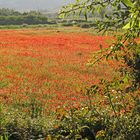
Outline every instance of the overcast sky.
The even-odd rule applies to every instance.
[[[62,6],[72,2],[76,0],[0,0],[0,8],[11,8],[17,10],[22,10],[20,11],[27,10],[44,10],[44,9],[53,11],[57,10]]]

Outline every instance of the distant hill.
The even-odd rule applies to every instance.
[[[53,12],[54,12],[58,11],[61,7],[62,6],[75,1],[76,0],[0,0],[0,8],[10,8],[21,11],[37,10],[47,10]]]

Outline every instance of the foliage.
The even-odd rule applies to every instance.
[[[21,13],[12,9],[5,8],[1,8],[0,11],[0,16],[8,16],[15,15],[16,16],[21,15]]]
[[[30,24],[28,25],[37,24],[48,24],[49,23],[47,17],[37,16],[31,16],[27,15],[29,16],[6,16],[8,17],[2,16],[0,18],[0,25],[15,25]]]
[[[116,36],[116,40],[110,47],[106,49],[102,49],[102,45],[100,45],[101,50],[93,54],[93,58],[89,61],[88,65],[93,66],[98,63],[101,64],[101,62],[104,58],[107,60],[114,59],[120,62],[121,66],[115,70],[120,71],[120,76],[115,78],[110,82],[103,79],[101,80],[101,84],[97,85],[102,89],[100,89],[104,96],[108,98],[108,102],[111,108],[114,113],[114,119],[109,117],[110,118],[105,126],[110,126],[105,130],[107,135],[102,139],[134,139],[134,140],[138,139],[139,132],[138,131],[138,124],[140,121],[136,119],[138,114],[132,115],[132,110],[129,110],[130,114],[127,114],[126,104],[122,105],[122,107],[117,106],[121,103],[118,99],[121,94],[123,100],[126,100],[126,94],[133,94],[137,93],[137,96],[133,98],[135,98],[139,98],[140,80],[140,66],[139,68],[140,60],[140,46],[137,40],[139,36],[140,32],[140,8],[139,10],[140,1],[136,0],[137,1],[129,0],[111,0],[113,1],[107,0],[103,1],[97,0],[93,1],[89,0],[76,0],[76,2],[65,7],[61,10],[60,15],[62,17],[71,13],[80,15],[83,11],[85,14],[85,18],[88,19],[88,13],[92,13],[94,15],[97,10],[102,14],[101,11],[104,7],[111,10],[106,11],[103,16],[104,16],[104,20],[98,20],[96,25],[99,30],[106,32],[109,28],[114,29],[120,28],[124,29],[122,35]],[[122,109],[126,110],[122,116],[118,116],[118,112]],[[131,108],[137,108],[137,101],[134,99],[134,103],[135,105]],[[112,102],[115,100],[118,100],[118,105]],[[114,132],[110,132],[110,128],[114,130]],[[128,105],[132,104],[129,100]],[[114,92],[118,94],[114,96]],[[97,140],[99,134],[97,132]],[[96,91],[91,92],[94,94]],[[137,120],[135,125],[135,119]],[[116,126],[113,129],[112,126]],[[105,118],[108,116],[107,113]],[[132,120],[130,124],[130,120]]]
[[[134,1],[128,0],[104,0],[93,0],[95,1],[89,0],[76,0],[76,2],[67,6],[63,7],[63,8],[60,12],[60,17],[63,17],[71,13],[75,14],[79,14],[79,15],[84,12],[86,20],[88,18],[88,14],[90,13],[94,15],[97,10],[101,15],[102,13],[104,18],[104,20],[98,21],[100,29],[107,29],[110,27],[115,27],[117,28],[126,25],[124,28],[127,28],[130,24],[132,28],[134,26],[138,28],[140,26],[139,23],[139,4],[140,6],[139,0]],[[106,12],[103,14],[102,10],[102,9],[107,8]],[[127,26],[126,24],[127,22]]]
[[[32,24],[49,24],[48,19],[48,18],[39,12],[35,11],[33,11],[21,13],[17,11],[11,10],[13,9],[7,9],[4,8],[0,9],[0,25],[18,25],[27,24],[31,25]]]

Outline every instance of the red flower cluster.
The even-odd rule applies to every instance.
[[[31,99],[34,98],[42,103],[45,108],[55,109],[59,106],[63,106],[67,107],[72,106],[78,107],[88,99],[80,92],[83,87],[90,85],[97,82],[100,77],[107,75],[102,71],[98,72],[97,69],[86,68],[85,65],[90,57],[92,52],[99,50],[100,43],[105,49],[108,45],[106,40],[111,40],[111,37],[103,36],[93,36],[86,33],[79,33],[81,34],[71,33],[68,34],[64,33],[59,33],[55,32],[50,34],[50,33],[43,30],[1,30],[0,33],[0,97],[0,102],[12,103],[16,101],[18,103],[30,102]]]

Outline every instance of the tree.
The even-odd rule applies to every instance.
[[[138,38],[140,33],[140,0],[76,0],[76,2],[67,6],[63,7],[61,11],[60,12],[61,17],[71,14],[69,13],[78,14],[84,13],[86,20],[88,17],[88,13],[92,13],[93,17],[96,11],[97,11],[102,14],[103,9],[111,9],[106,11],[103,16],[104,16],[104,20],[99,20],[96,22],[97,28],[101,31],[103,30],[104,32],[110,29],[115,28],[116,30],[121,29],[123,30],[123,34],[118,36],[117,39],[116,43],[112,44],[108,49],[105,54],[101,54],[102,52],[99,55],[98,59],[91,59],[94,60],[90,63],[92,64],[96,64],[95,63],[100,61],[101,60],[105,57],[107,58],[113,55],[117,60],[119,57],[116,52],[120,51],[124,51],[124,55],[120,56],[127,64],[130,68],[131,66],[131,74],[130,74],[133,78],[133,82],[132,86],[136,88],[137,87],[139,87],[140,83],[140,70],[139,66],[140,60],[140,47],[138,43],[136,42],[136,38]]]
[[[105,32],[111,29],[116,30],[121,29],[122,34],[116,36],[117,39],[115,43],[111,44],[108,49],[102,49],[98,52],[94,54],[89,64],[94,65],[104,59],[108,60],[110,58],[117,59],[115,60],[120,61],[124,64],[118,70],[120,73],[119,79],[114,77],[114,79],[110,82],[103,79],[101,80],[101,84],[99,85],[100,89],[104,94],[104,96],[107,96],[111,107],[114,112],[117,122],[118,128],[114,129],[119,135],[116,139],[139,139],[137,135],[139,133],[137,130],[138,124],[134,120],[140,121],[136,119],[139,114],[138,112],[140,104],[139,96],[140,94],[140,45],[138,40],[140,33],[140,0],[76,0],[76,2],[67,6],[63,7],[60,13],[60,17],[64,17],[70,14],[77,14],[79,15],[84,13],[86,19],[88,19],[89,12],[94,16],[97,10],[101,15],[104,8],[108,9],[103,16],[103,20],[100,19],[96,21],[96,27],[101,31]],[[126,113],[122,116],[117,116],[116,104],[112,102],[113,98],[118,98],[119,96],[124,100],[127,93],[132,97],[134,104],[133,109],[128,113],[127,112],[126,105],[122,105]],[[112,92],[115,92],[117,96],[112,95]],[[92,90],[92,89],[88,89],[88,92]],[[129,101],[128,106],[131,104]],[[98,87],[97,85],[92,87]]]
[[[71,13],[76,14],[80,14],[84,13],[86,19],[89,17],[87,17],[89,13],[92,13],[93,16],[97,11],[102,14],[102,10],[106,9],[104,8],[108,9],[108,13],[107,10],[104,14],[104,16],[106,19],[102,25],[102,27],[100,26],[99,25],[100,29],[106,29],[113,26],[118,27],[120,27],[126,25],[124,28],[140,28],[140,18],[139,20],[140,14],[140,7],[139,9],[140,1],[138,0],[76,0],[76,2],[67,6],[63,7],[61,11],[60,12],[61,17],[62,17]],[[110,11],[111,9],[111,13]],[[130,24],[127,24],[128,23]]]

